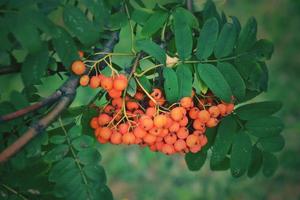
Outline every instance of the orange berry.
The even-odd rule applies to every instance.
[[[168,144],[174,144],[176,142],[177,138],[176,134],[174,133],[169,133],[168,135],[164,137],[164,141]]]
[[[143,115],[144,114],[145,114],[143,110],[139,109],[138,109],[134,111],[133,114],[139,116]]]
[[[177,140],[174,144],[174,149],[178,152],[183,151],[186,147],[186,142],[184,140],[181,139]]]
[[[180,126],[178,122],[173,122],[173,124],[169,127],[169,131],[172,132],[177,132],[180,128]]]
[[[146,110],[146,115],[150,117],[154,117],[154,116],[156,112],[156,108],[152,107],[148,107]]]
[[[151,134],[146,134],[148,135],[145,135],[143,139],[145,143],[150,145],[155,143],[156,139],[156,136],[155,136]]]
[[[73,62],[71,68],[74,74],[79,75],[85,74],[84,73],[86,69],[86,66],[85,65],[82,61],[78,60],[78,61]]]
[[[99,87],[100,86],[100,82],[101,82],[99,77],[97,76],[92,76],[90,80],[90,87],[94,89]]]
[[[210,113],[206,110],[201,110],[200,112],[199,110],[198,116],[198,120],[199,118],[200,122],[205,123],[209,121],[210,117]]]
[[[122,108],[123,103],[123,99],[121,98],[116,98],[114,100],[113,98],[111,105],[112,103],[112,107],[113,106],[116,108]]]
[[[124,144],[131,145],[129,144],[134,144],[135,142],[136,137],[135,136],[133,133],[129,132],[128,132],[122,135],[122,143]]]
[[[168,128],[167,129],[175,122],[168,116],[170,115],[166,115],[167,121],[164,127],[164,128]]]
[[[143,129],[147,131],[151,129],[152,128],[154,124],[153,125],[153,120],[149,117],[145,115],[141,117],[140,120],[140,125]]]
[[[218,119],[214,118],[210,118],[208,122],[206,122],[206,126],[210,128],[214,127],[218,125]]]
[[[158,142],[163,142],[163,137],[158,137],[160,136],[157,137],[155,142],[157,143]]]
[[[193,105],[193,101],[191,97],[183,97],[180,101],[180,105],[185,108],[188,109],[192,107],[193,107],[194,103]]]
[[[200,142],[201,146],[205,146],[207,144],[208,140],[206,136],[204,135],[202,135],[198,138],[200,138]]]
[[[182,120],[179,121],[180,126],[185,127],[183,126],[187,126],[188,122],[188,117],[185,116]]]
[[[160,106],[164,105],[164,104],[166,101],[164,97],[161,98],[157,100],[156,101],[157,105],[161,105]]]
[[[197,136],[192,134],[193,135],[189,135],[186,140],[186,143],[189,148],[190,146],[190,148],[195,146],[199,144],[199,142],[200,142],[198,137]]]
[[[156,146],[157,145],[153,144],[149,146],[149,149],[154,152],[158,151],[157,150]]]
[[[150,99],[148,103],[150,107],[155,107],[157,103],[158,102],[155,102]]]
[[[179,121],[183,119],[184,115],[183,108],[181,107],[177,107],[173,109],[172,109],[170,113],[171,117],[174,121]]]
[[[88,75],[83,75],[80,79],[80,85],[83,86],[87,86],[89,83],[90,79]]]
[[[162,150],[162,146],[165,144],[162,142],[157,142],[155,143],[157,151],[161,151]]]
[[[122,142],[122,134],[116,131],[114,131],[111,136],[110,140],[112,144],[121,144]]]
[[[205,128],[202,130],[197,130],[193,131],[193,134],[199,136],[204,134],[205,130]]]
[[[101,81],[101,87],[108,91],[109,89],[110,91],[113,87],[113,81],[111,77],[106,77],[104,76]]]
[[[220,112],[221,117],[222,116],[225,116],[226,114],[226,105],[222,104],[218,104],[217,106]]]
[[[105,113],[110,114],[114,113],[115,112],[115,108],[111,105],[107,105],[106,107],[105,105],[104,111]]]
[[[157,136],[159,136],[162,130],[163,129],[161,129],[157,127],[154,127],[150,129],[149,132],[151,134]]]
[[[127,87],[128,83],[127,77],[124,75],[122,74],[118,76],[113,80],[113,87],[114,89],[122,91]]]
[[[141,92],[136,92],[136,94],[134,96],[135,99],[139,101],[143,100],[144,98],[144,94]]]
[[[94,134],[97,138],[98,137],[100,136],[100,132],[102,128],[103,127],[97,127],[94,132]]]
[[[164,137],[169,134],[169,130],[165,128],[166,129],[162,129],[159,136],[162,137]]]
[[[97,117],[93,117],[90,122],[90,127],[94,129],[98,128],[99,126],[98,122],[98,118]]]
[[[112,89],[108,91],[109,96],[112,98],[118,98],[122,96],[122,91],[114,89]]]
[[[147,133],[147,131],[146,131],[142,128],[138,126],[138,127],[135,128],[133,132],[134,135],[138,138],[143,138]]]
[[[189,113],[189,117],[192,119],[197,119],[198,117],[199,109],[196,107],[194,107],[190,109]]]
[[[156,88],[152,90],[154,91],[151,93],[151,96],[156,100],[161,99],[162,95],[162,93],[160,89]]]
[[[106,140],[109,140],[111,136],[112,132],[112,130],[111,129],[107,127],[103,127],[100,131],[99,133],[99,137],[100,137]]]
[[[232,113],[234,109],[234,104],[230,103],[231,104],[227,104],[226,107],[226,114],[228,115]]]
[[[175,153],[175,149],[174,149],[173,145],[167,144],[163,144],[162,147],[161,151],[165,154],[170,155]]]
[[[137,138],[136,136],[134,144],[142,144],[143,140],[141,138]]]
[[[216,118],[220,115],[220,111],[218,107],[216,106],[212,106],[208,109],[208,113],[209,112],[211,117]]]
[[[189,135],[189,131],[186,127],[182,127],[178,130],[177,135],[177,137],[180,139],[184,139],[188,137]]]
[[[128,132],[129,128],[129,124],[125,123],[121,123],[120,125],[119,123],[118,129],[121,134],[124,134]]]
[[[167,118],[166,115],[162,114],[155,116],[153,122],[154,120],[154,126],[155,126],[159,128],[161,128],[165,126],[167,122]]]
[[[112,116],[111,118],[108,114],[102,113],[104,114],[100,114],[98,118],[98,122],[100,126],[106,125],[112,120]]]
[[[131,111],[131,110],[135,110],[139,108],[139,104],[136,102],[132,101],[128,101],[126,104],[126,108]]]
[[[102,144],[105,144],[109,141],[101,137],[97,137],[98,142]]]
[[[79,57],[82,58],[84,56],[84,52],[80,50],[78,52]]]
[[[196,153],[200,151],[202,147],[199,143],[198,145],[196,145],[192,147],[190,147],[190,151],[193,153]]]
[[[193,121],[193,128],[196,130],[203,130],[205,127],[205,123],[204,123],[199,119],[197,119]]]

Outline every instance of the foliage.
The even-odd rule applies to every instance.
[[[0,68],[19,66],[23,85],[22,91],[12,91],[10,101],[3,101],[0,105],[0,116],[27,106],[42,99],[38,85],[43,85],[42,78],[54,76],[70,75],[69,67],[73,61],[79,59],[77,51],[82,50],[87,55],[97,54],[112,31],[120,31],[119,42],[111,53],[111,62],[116,70],[127,73],[137,52],[143,52],[148,56],[144,58],[137,70],[142,76],[138,77],[143,86],[149,91],[154,87],[164,88],[167,100],[171,103],[176,102],[182,97],[190,95],[193,87],[204,96],[209,88],[221,101],[230,102],[232,95],[236,97],[236,104],[242,104],[268,90],[268,71],[266,61],[270,59],[274,49],[270,41],[263,39],[257,39],[257,21],[251,17],[242,28],[237,18],[229,18],[218,13],[214,4],[210,0],[203,8],[199,5],[195,5],[195,13],[190,12],[182,2],[174,0],[134,1],[83,0],[79,1],[6,1],[0,1],[0,36],[1,44],[0,51],[1,59]],[[60,119],[30,143],[10,161],[1,167],[1,193],[5,199],[113,199],[112,195],[106,184],[106,175],[100,163],[101,158],[98,146],[87,123],[96,113],[89,105],[83,103],[78,107],[70,107]],[[194,171],[200,169],[209,157],[211,170],[230,170],[233,177],[239,177],[246,174],[251,178],[260,171],[267,177],[271,176],[275,173],[278,163],[275,153],[284,148],[284,140],[280,133],[284,127],[281,120],[273,115],[282,108],[279,102],[269,101],[239,105],[233,114],[221,121],[219,127],[207,131],[208,143],[205,149],[195,154],[189,153],[185,156],[188,168]],[[9,145],[26,130],[29,125],[40,117],[47,108],[7,123],[0,124],[1,134],[1,149]],[[166,54],[180,59],[173,67],[166,67]],[[98,93],[92,103],[102,105],[106,103],[105,96]],[[134,96],[137,86],[135,81],[130,81],[128,94]],[[111,70],[107,67],[101,72],[110,74]]]

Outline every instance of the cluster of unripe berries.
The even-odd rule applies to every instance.
[[[179,153],[184,153],[191,152],[195,153],[201,150],[201,148],[207,144],[207,139],[205,132],[207,127],[211,128],[217,126],[220,118],[229,114],[233,111],[235,105],[223,103],[215,104],[212,98],[208,98],[204,99],[194,98],[195,94],[190,97],[185,97],[181,99],[179,103],[171,105],[169,108],[164,107],[167,103],[160,89],[155,89],[151,94],[151,99],[142,92],[138,91],[133,98],[126,96],[125,101],[121,98],[113,98],[110,103],[101,109],[99,116],[92,118],[90,125],[94,130],[95,135],[99,142],[103,144],[108,143],[114,144],[137,145],[144,147],[148,146],[153,151],[158,151],[168,155]],[[198,104],[194,102],[198,101]]]

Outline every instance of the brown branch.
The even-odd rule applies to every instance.
[[[140,58],[142,57],[142,53],[138,53],[138,54],[135,59],[133,63],[133,65],[131,69],[131,71],[128,77],[128,80],[131,79],[131,78],[136,71],[136,69],[139,63]]]
[[[1,116],[0,117],[0,124],[6,122],[23,116],[29,113],[37,110],[43,107],[48,105],[52,105],[54,103],[61,97],[63,93],[61,90],[57,90],[57,91],[53,93],[53,94],[41,101],[29,106],[11,113]]]
[[[15,73],[16,73],[20,71],[21,67],[20,65],[16,65],[16,66],[0,67],[0,75]]]
[[[188,10],[192,12],[193,12],[193,0],[187,0],[186,2]]]
[[[28,143],[37,135],[45,130],[65,109],[69,107],[69,106],[74,100],[80,77],[79,76],[71,75],[65,83],[60,87],[59,91],[63,92],[58,100],[58,102],[55,106],[50,112],[37,122],[32,125],[25,133],[12,144],[0,153],[0,164],[6,161]],[[118,41],[118,32],[113,32],[111,39],[107,42],[103,51],[106,52],[112,52],[113,48]]]
[[[64,110],[71,104],[75,96],[75,93],[72,94],[72,93],[62,97],[52,111],[51,111],[36,123],[31,126],[25,133],[12,144],[5,149],[0,155],[0,163],[4,162],[17,152],[30,141],[37,135],[46,129],[63,111]]]

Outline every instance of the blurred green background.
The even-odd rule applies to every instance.
[[[268,64],[270,72],[269,92],[260,96],[255,100],[272,99],[284,101],[284,107],[279,114],[284,120],[286,127],[283,134],[286,140],[285,150],[279,154],[280,166],[274,177],[268,179],[260,175],[252,179],[246,177],[238,179],[231,178],[230,172],[211,172],[207,163],[201,171],[195,172],[189,172],[185,164],[183,156],[176,156],[168,157],[157,153],[153,153],[146,149],[141,150],[137,147],[115,147],[110,145],[104,146],[102,151],[103,165],[106,170],[109,182],[108,184],[117,200],[198,200],[202,199],[261,200],[265,199],[278,200],[284,199],[293,200],[300,199],[300,102],[300,83],[299,79],[300,73],[300,0],[227,0],[224,4],[220,5],[220,9],[225,11],[227,15],[237,16],[243,25],[250,16],[256,17],[259,29],[258,37],[271,39],[275,45],[275,52],[272,59]]]

